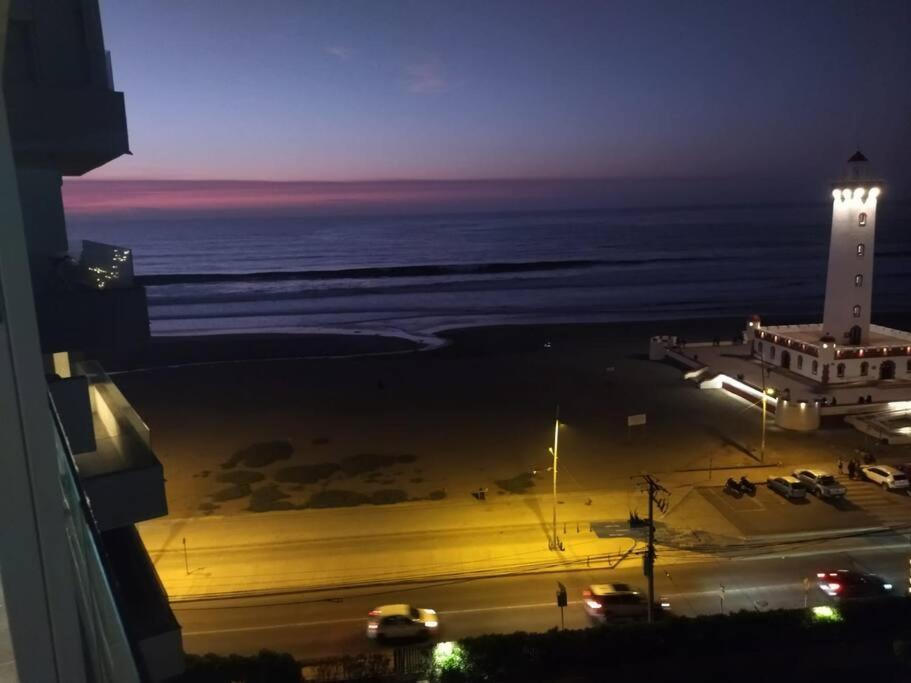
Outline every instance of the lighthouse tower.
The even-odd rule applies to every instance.
[[[847,177],[833,185],[833,209],[823,322],[823,335],[834,339],[838,345],[858,346],[868,343],[871,314],[873,269],[877,198],[880,193],[880,182],[870,178],[867,159],[859,150],[848,161]]]

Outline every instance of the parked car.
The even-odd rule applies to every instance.
[[[438,616],[434,609],[416,608],[406,604],[394,604],[377,607],[369,612],[366,633],[368,638],[375,639],[408,639],[426,637],[433,635],[437,632],[439,624]]]
[[[806,486],[809,492],[823,498],[838,498],[846,495],[846,490],[835,478],[832,474],[821,470],[809,469],[798,469],[793,472],[794,477]]]
[[[818,585],[821,591],[830,598],[841,599],[876,598],[890,595],[892,591],[892,584],[876,575],[852,570],[839,569],[819,572],[817,573]]]
[[[885,489],[889,490],[902,489],[907,489],[909,486],[908,476],[896,468],[886,465],[870,465],[860,467],[861,477],[873,482],[879,484]]]
[[[647,620],[648,608],[648,602],[647,597],[643,592],[623,583],[612,584],[593,584],[583,591],[583,606],[585,611],[592,620],[604,623],[609,621],[632,620]],[[670,604],[662,598],[654,607],[654,616],[659,617],[663,615],[670,609]]]
[[[801,499],[806,497],[807,489],[795,476],[786,476],[770,477],[766,480],[768,488],[789,499]]]

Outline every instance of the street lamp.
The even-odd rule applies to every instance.
[[[551,550],[564,550],[563,543],[560,541],[557,530],[557,484],[558,462],[558,441],[560,424],[559,415],[559,405],[557,405],[555,417],[554,436],[554,440],[553,447],[548,449],[553,457],[553,463],[552,467],[553,475],[553,529],[552,538],[549,545]]]
[[[762,405],[762,428],[760,454],[760,461],[764,464],[764,458],[766,442],[767,410],[767,396],[774,396],[774,388],[765,386],[765,370],[764,365],[761,366],[762,382],[762,395],[761,399]]]

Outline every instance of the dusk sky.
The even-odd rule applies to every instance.
[[[705,182],[695,199],[705,202],[720,181],[736,200],[765,199],[784,190],[791,200],[812,192],[840,170],[840,164],[859,144],[900,195],[908,187],[911,152],[911,2],[854,2],[335,2],[208,0],[102,0],[103,22],[117,89],[125,92],[132,153],[92,173],[89,178],[296,181],[562,179],[568,202],[596,202],[599,192],[570,190],[566,179],[597,178],[638,184],[634,195],[610,194],[619,202],[648,200],[641,182],[655,179]],[[681,189],[673,201],[685,199],[691,190]],[[67,201],[78,204],[70,187]]]

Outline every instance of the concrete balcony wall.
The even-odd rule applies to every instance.
[[[74,458],[82,486],[99,527],[103,531],[120,528],[168,514],[163,468],[152,450],[149,429],[97,363],[83,362],[75,365],[73,374],[86,378],[96,445],[94,450],[76,454]]]
[[[131,639],[138,648],[141,665],[150,681],[162,681],[181,673],[184,667],[184,661],[181,628],[170,607],[168,597],[138,533],[133,526],[102,533],[102,542],[109,560],[109,567],[116,583],[123,607],[122,617]]]
[[[53,169],[65,176],[79,176],[129,152],[128,136],[123,93],[101,89],[43,87],[35,85],[8,84],[6,88],[9,122],[16,167],[31,167]]]

